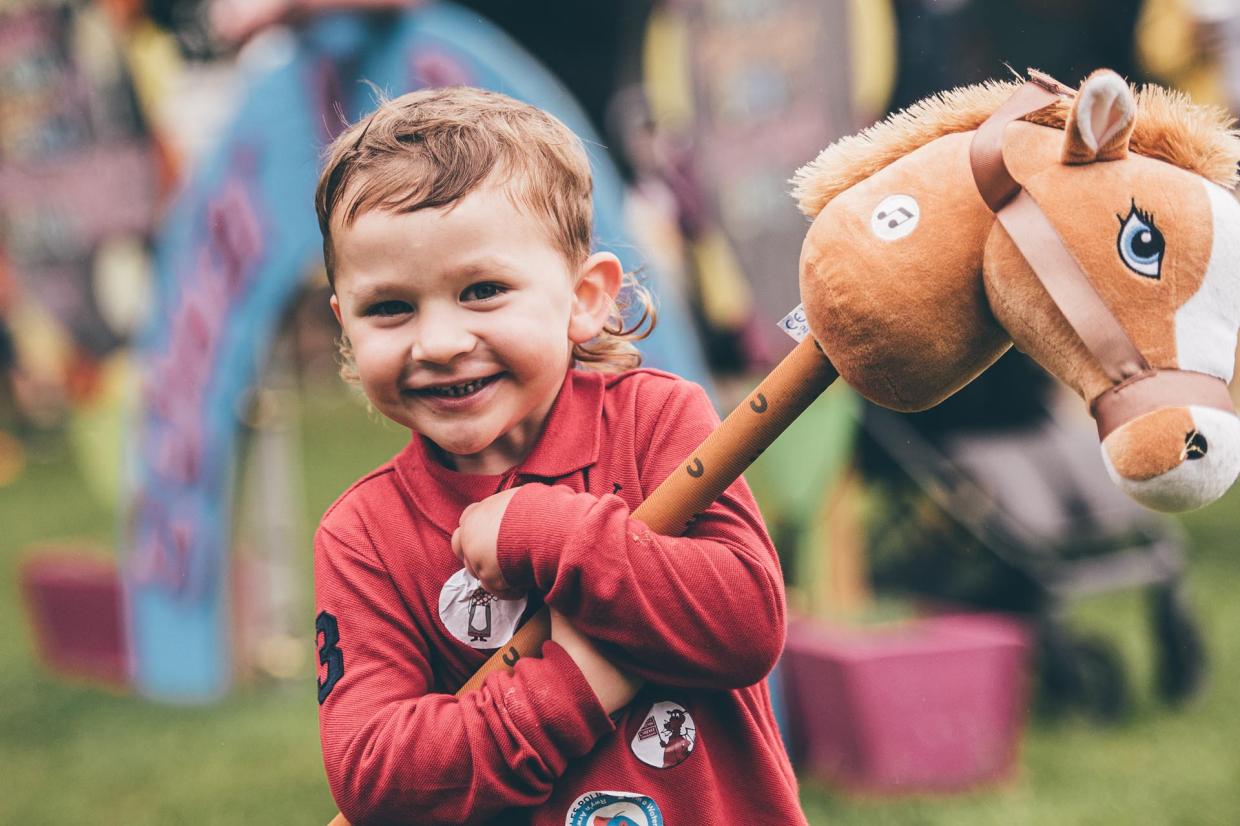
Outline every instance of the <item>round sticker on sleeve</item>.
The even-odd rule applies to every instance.
[[[659,768],[670,768],[683,762],[696,747],[696,728],[692,718],[684,707],[669,701],[655,702],[631,742],[631,747],[635,755],[646,764]]]
[[[902,238],[913,232],[919,221],[920,209],[916,200],[910,196],[902,194],[896,194],[885,197],[875,209],[871,217],[871,231],[882,240],[891,241]]]
[[[652,798],[640,794],[608,791],[594,791],[581,795],[571,806],[565,820],[566,826],[663,826],[664,822],[660,809]]]
[[[503,600],[488,594],[466,569],[462,568],[450,577],[442,588],[439,601],[439,615],[445,627],[457,639],[476,649],[494,649],[506,644],[513,636],[527,604],[527,597],[513,600]]]

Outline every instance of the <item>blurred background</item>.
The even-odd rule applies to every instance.
[[[586,139],[597,179],[598,242],[640,273],[660,301],[660,327],[645,349],[648,363],[702,382],[725,414],[793,345],[777,324],[797,303],[797,260],[807,224],[787,194],[789,177],[824,147],[931,93],[1037,66],[1073,86],[1097,66],[1183,90],[1199,103],[1240,106],[1240,4],[1230,0],[548,0],[541,2],[365,0],[11,0],[0,3],[0,628],[0,778],[0,823],[325,823],[334,812],[318,753],[310,539],[320,514],[347,485],[399,449],[409,435],[375,415],[340,379],[312,199],[322,146],[384,93],[462,82],[496,88],[550,109]],[[1142,511],[1111,488],[1084,405],[1014,351],[947,403],[922,415],[892,415],[835,386],[748,473],[782,557],[795,621],[771,687],[811,824],[1240,823],[1240,556],[1240,494],[1178,519]]]

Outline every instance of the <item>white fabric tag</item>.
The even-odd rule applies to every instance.
[[[803,304],[799,304],[779,322],[779,328],[799,343],[810,333]]]

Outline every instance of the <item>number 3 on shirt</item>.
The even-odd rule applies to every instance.
[[[318,690],[318,704],[322,704],[344,673],[344,660],[343,653],[338,646],[339,640],[337,618],[323,610],[318,615],[315,622],[316,636],[321,635],[322,642],[318,650],[319,662],[326,666],[325,678],[317,680]]]

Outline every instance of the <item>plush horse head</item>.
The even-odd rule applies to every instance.
[[[1137,501],[1159,510],[1185,510],[1209,503],[1226,491],[1240,472],[1240,424],[1225,389],[1233,374],[1240,313],[1240,206],[1233,197],[1240,143],[1224,112],[1194,106],[1175,93],[1149,86],[1136,95],[1119,76],[1105,69],[1090,76],[1076,93],[1035,72],[1035,84],[989,83],[938,95],[831,147],[798,172],[794,182],[801,209],[814,218],[801,254],[801,292],[809,325],[820,347],[850,385],[875,403],[905,412],[933,406],[974,378],[1014,343],[1083,397],[1098,421],[1104,461],[1114,481]],[[1033,95],[1022,105],[1013,94]]]

